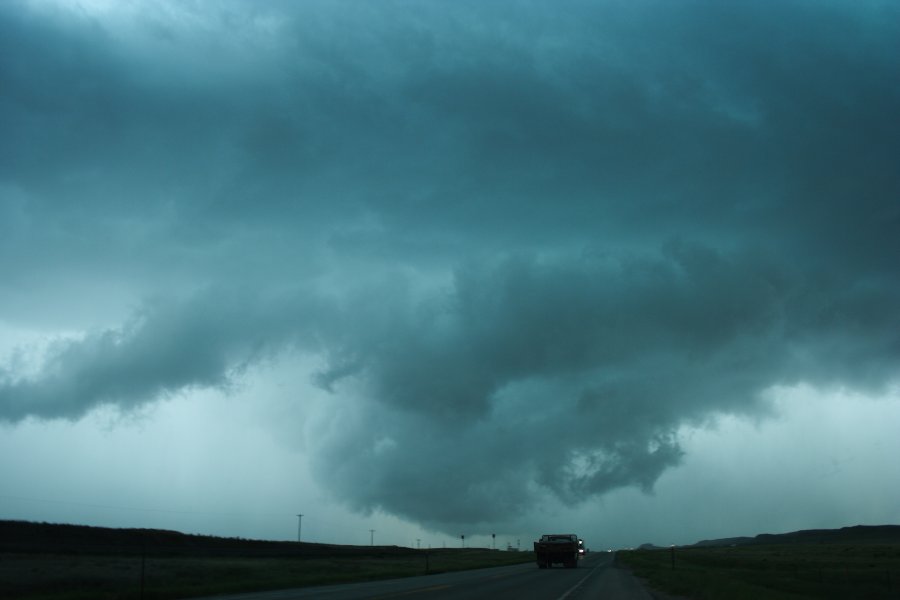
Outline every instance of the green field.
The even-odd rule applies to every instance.
[[[382,579],[514,564],[534,561],[533,553],[498,551],[483,549],[446,549],[422,550],[392,546],[350,546],[249,540],[186,535],[176,532],[145,530],[118,530],[101,528],[0,521],[0,598],[31,600],[161,600],[209,595]]]
[[[154,557],[144,559],[143,598],[159,600],[254,590],[274,589],[420,575],[426,574],[426,552],[417,555],[397,556],[367,556],[317,559],[311,558],[197,557]],[[33,600],[70,600],[141,599],[142,558],[93,555],[19,555],[2,554],[0,558],[0,597]],[[428,570],[432,573],[511,564],[534,560],[530,554],[484,550],[436,550],[428,553]]]
[[[646,579],[656,589],[698,600],[728,600],[871,599],[900,599],[900,543],[840,543],[749,545],[702,548],[697,547],[619,552],[616,559],[631,568],[635,574]]]

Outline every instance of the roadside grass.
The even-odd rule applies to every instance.
[[[322,558],[312,557],[147,557],[143,561],[143,587],[142,591],[142,558],[138,556],[28,554],[0,553],[0,597],[28,600],[163,600],[210,595],[374,580],[426,574],[426,559],[428,573],[434,573],[515,564],[534,561],[533,553],[470,549],[447,550],[441,549],[397,555]]]
[[[844,599],[848,598],[877,600],[900,599],[900,544],[786,544],[782,545],[749,545],[729,547],[694,548],[675,548],[674,553],[669,549],[622,551],[617,553],[617,560],[626,565],[638,576],[646,579],[651,587],[695,600],[709,600],[727,598],[734,600],[753,600]]]

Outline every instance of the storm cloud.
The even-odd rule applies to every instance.
[[[280,357],[315,356],[314,382],[335,400],[306,439],[317,480],[357,511],[380,509],[434,528],[502,521],[549,497],[574,505],[629,485],[649,491],[663,472],[683,459],[678,428],[725,414],[750,417],[770,412],[764,392],[774,386],[802,384],[877,393],[896,384],[900,365],[900,124],[900,9],[890,2],[797,2],[741,3],[534,3],[245,3],[141,5],[92,13],[56,3],[6,3],[0,13],[0,322],[42,332],[40,350],[17,347],[0,366],[0,420],[78,418],[105,404],[129,409],[200,388],[230,388],[248,367]]]

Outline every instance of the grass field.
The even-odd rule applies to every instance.
[[[275,589],[426,574],[426,551],[398,556],[369,556],[322,558],[292,557],[285,558],[259,557],[152,557],[85,555],[0,554],[0,598],[31,600],[120,600],[135,599],[160,600],[254,590]],[[427,553],[428,572],[433,573],[534,561],[532,554],[471,549],[467,550],[434,550]],[[143,597],[141,588],[143,562]]]
[[[497,551],[482,549],[446,549],[422,550],[393,546],[357,546],[267,541],[192,535],[160,530],[118,529],[0,520],[0,600],[161,600],[219,594],[372,580],[505,565],[534,561],[533,553]]]
[[[638,550],[618,553],[617,559],[631,568],[637,575],[646,579],[655,588],[696,600],[717,600],[725,598],[732,600],[864,599],[881,600],[900,599],[900,544],[880,544],[874,543],[836,544],[793,544],[698,548],[681,548],[661,550]]]

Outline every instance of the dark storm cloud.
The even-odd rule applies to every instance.
[[[0,11],[0,276],[13,284],[0,292],[4,320],[56,324],[83,290],[115,282],[143,307],[129,323],[51,345],[38,371],[20,374],[12,362],[0,371],[0,419],[75,418],[104,403],[129,407],[200,386],[227,386],[241,369],[288,350],[315,353],[324,361],[314,380],[337,400],[311,438],[319,479],[360,511],[380,508],[437,527],[504,519],[549,492],[571,503],[627,485],[650,489],[661,473],[681,459],[677,428],[722,413],[753,414],[767,409],[759,395],[771,385],[802,382],[875,390],[896,380],[900,350],[900,169],[899,10],[891,3],[571,3],[549,12],[541,4],[459,3],[443,5],[400,3],[223,4],[174,19],[148,9],[117,22],[7,3]]]
[[[874,391],[897,376],[899,314],[888,306],[898,298],[898,285],[855,290],[812,281],[764,253],[724,254],[702,247],[674,243],[658,254],[617,259],[592,256],[548,261],[514,258],[460,270],[450,295],[421,310],[406,312],[407,320],[384,320],[384,330],[374,334],[354,326],[355,335],[378,343],[358,343],[359,337],[340,347],[339,376],[357,376],[379,402],[346,436],[329,436],[318,457],[323,475],[362,506],[381,506],[432,524],[499,519],[515,506],[534,501],[528,485],[538,484],[570,503],[629,484],[649,489],[661,472],[681,457],[675,430],[684,423],[699,423],[715,412],[746,414],[767,410],[760,394],[771,384],[814,381],[822,385],[847,385]],[[836,315],[867,314],[872,319],[857,329]],[[516,499],[494,505],[483,500],[490,494]],[[411,498],[431,497],[434,501],[411,506]]]

